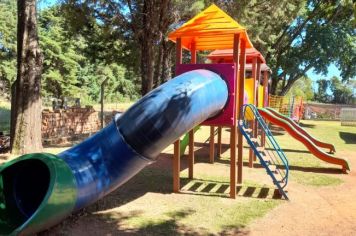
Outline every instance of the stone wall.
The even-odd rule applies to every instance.
[[[42,115],[42,137],[44,144],[55,144],[64,143],[87,137],[100,130],[101,126],[100,118],[98,112],[91,107],[84,108],[71,108],[66,110],[60,109],[52,111],[48,110],[43,110]]]
[[[340,120],[340,115],[342,107],[343,108],[356,108],[356,105],[336,104],[329,104],[315,103],[309,102],[304,104],[304,118],[306,119],[310,119],[331,120]]]

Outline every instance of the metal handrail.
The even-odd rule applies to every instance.
[[[274,138],[270,130],[267,125],[258,112],[257,108],[254,105],[250,104],[245,104],[242,109],[243,109],[243,118],[238,124],[240,128],[242,123],[243,128],[247,128],[247,121],[245,120],[247,107],[249,107],[255,117],[260,125],[260,126],[264,133],[265,131],[268,141],[272,144],[274,151],[275,149],[277,153],[279,158],[282,162],[285,169],[285,172],[282,180],[284,183],[284,185],[280,187],[283,188],[287,185],[288,181],[289,171],[289,164],[288,160],[283,151],[278,144]],[[252,140],[247,139],[251,147],[252,147],[259,158],[262,165],[266,168],[269,175],[271,175],[275,182],[276,181],[277,181],[275,177],[271,171],[267,168],[267,165],[255,147],[255,145],[250,141]],[[276,158],[275,156],[274,154],[274,158]],[[272,157],[271,155],[268,156]]]

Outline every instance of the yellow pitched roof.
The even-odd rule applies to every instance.
[[[249,39],[245,28],[243,27],[227,14],[214,4],[212,5],[197,15],[173,32],[169,34],[169,40],[176,42],[176,38],[181,38],[183,47],[190,50],[194,42],[197,50],[231,49],[233,45],[234,34],[240,33],[240,37],[246,41],[246,48],[253,48],[253,46]]]

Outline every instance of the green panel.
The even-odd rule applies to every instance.
[[[187,147],[189,143],[189,133],[190,132],[186,133],[182,140],[180,140],[180,155],[183,156]],[[194,133],[198,131],[200,128],[200,126],[196,126],[195,128],[194,126]]]
[[[42,154],[30,154],[22,156],[1,166],[0,167],[0,235],[7,234],[13,235],[24,234],[31,234],[50,227],[57,223],[71,213],[74,207],[76,200],[76,185],[75,178],[71,170],[63,160],[52,154],[40,153]],[[11,182],[9,178],[5,178],[7,169],[16,167],[17,164],[28,160],[40,160],[45,164],[49,171],[50,180],[47,191],[42,201],[32,215],[28,217],[21,215],[21,211],[6,211],[6,204],[10,205],[12,195],[6,192],[5,186],[10,186]],[[5,196],[11,196],[7,198],[7,203],[5,200]],[[31,186],[34,185],[37,183],[31,183]],[[7,189],[12,189],[8,187]]]

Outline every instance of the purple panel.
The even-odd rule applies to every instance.
[[[221,113],[216,116],[209,119],[203,122],[202,125],[221,126],[231,126],[235,124],[235,83],[236,83],[235,76],[236,75],[234,65],[233,63],[227,63],[225,64],[182,64],[177,67],[177,75],[190,71],[198,69],[204,69],[212,71],[220,75],[228,85],[228,101]]]

